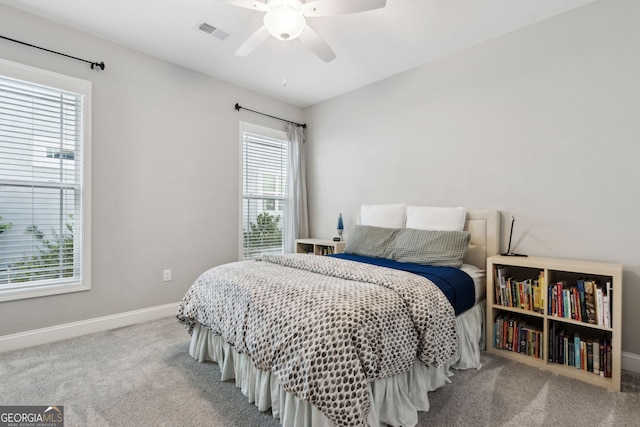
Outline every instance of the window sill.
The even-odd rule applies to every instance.
[[[32,286],[26,285],[23,287],[4,289],[0,288],[0,302],[19,300],[33,298],[84,291],[87,291],[91,289],[90,285],[77,282],[71,282],[69,283],[59,283],[48,285],[40,285]]]

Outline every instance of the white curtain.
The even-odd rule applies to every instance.
[[[292,124],[288,124],[287,129],[287,138],[289,142],[288,159],[287,165],[288,165],[286,189],[286,208],[284,238],[284,253],[295,253],[295,239],[309,237],[308,215],[307,206],[306,173],[306,152],[304,144],[304,137],[303,128]]]

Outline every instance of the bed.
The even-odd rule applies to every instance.
[[[484,271],[487,257],[499,253],[499,212],[490,210],[464,210],[459,231],[416,231],[415,214],[412,220],[405,205],[376,205],[387,213],[392,208],[403,208],[389,217],[376,215],[362,207],[359,222],[347,240],[348,253],[329,257],[301,254],[263,257],[259,260],[243,261],[218,266],[202,274],[185,295],[176,316],[191,335],[190,355],[201,362],[212,361],[220,366],[222,380],[234,380],[248,399],[262,411],[269,410],[285,427],[374,426],[414,426],[417,422],[417,412],[429,410],[428,393],[445,385],[454,369],[480,368],[480,349],[484,342]],[[415,234],[433,236],[466,236],[462,265],[428,267],[426,272],[392,268],[413,263],[412,253],[402,250],[415,239]],[[466,291],[444,290],[438,282],[449,283],[459,276],[472,288],[470,298]],[[396,249],[382,255],[376,251],[388,251],[389,244]],[[369,239],[373,231],[378,238],[373,244]]]

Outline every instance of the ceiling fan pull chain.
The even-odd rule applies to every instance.
[[[283,76],[284,74],[283,81],[283,87],[287,87],[286,69],[287,71],[287,43],[283,43]]]

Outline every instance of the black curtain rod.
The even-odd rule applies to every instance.
[[[104,70],[105,66],[104,62],[94,62],[86,60],[52,50],[37,46],[24,42],[7,37],[0,35],[0,38],[13,42],[21,44],[30,47],[42,50],[59,55],[63,56],[80,61],[85,62],[90,64],[91,69],[98,68]]]
[[[235,106],[235,110],[239,111],[242,109],[258,114],[268,117],[276,119],[282,121],[295,125],[304,129],[306,129],[306,124],[301,124],[284,119],[270,115],[260,112],[243,107],[238,104],[240,103],[236,103]]]

